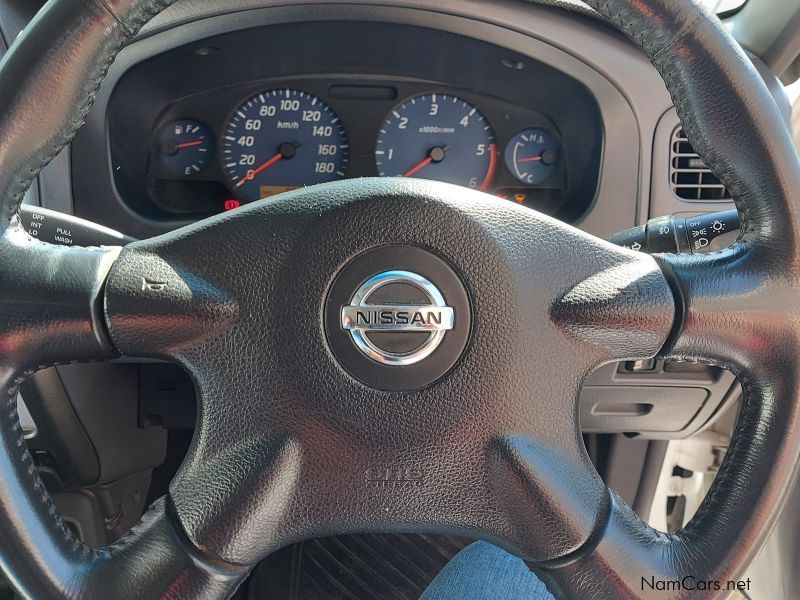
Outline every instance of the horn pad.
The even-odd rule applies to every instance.
[[[344,369],[352,376],[368,386],[387,391],[403,391],[424,387],[444,376],[460,358],[468,342],[471,324],[471,310],[469,298],[460,279],[450,266],[438,257],[418,247],[394,245],[377,248],[361,254],[345,265],[335,278],[327,296],[324,319],[327,340],[333,354]]]

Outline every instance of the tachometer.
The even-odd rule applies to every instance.
[[[326,182],[343,177],[348,160],[348,145],[345,131],[336,115],[324,102],[305,92],[287,89],[280,89],[261,93],[247,100],[233,112],[224,128],[222,139],[222,165],[230,186],[243,199],[253,201],[302,186]]]
[[[437,180],[486,190],[491,183],[497,166],[497,155],[494,135],[490,125],[481,113],[473,106],[464,100],[447,94],[424,94],[412,98],[393,109],[384,122],[377,140],[375,153],[376,165],[381,176],[417,177]]]

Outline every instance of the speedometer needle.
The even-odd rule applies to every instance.
[[[257,175],[284,158],[292,158],[295,154],[296,150],[302,145],[299,143],[287,143],[281,145],[277,154],[255,169],[248,171],[244,177],[235,184],[235,187],[240,187],[245,183],[252,180]]]
[[[248,181],[252,180],[256,175],[262,172],[271,166],[279,161],[283,158],[283,154],[279,152],[257,168],[249,171],[244,177],[235,184],[237,188],[241,186]]]

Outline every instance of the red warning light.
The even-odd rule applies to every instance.
[[[230,211],[236,209],[240,207],[240,201],[236,199],[229,199],[224,201],[224,207],[225,211]]]

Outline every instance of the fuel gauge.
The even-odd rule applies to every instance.
[[[190,119],[180,119],[169,123],[161,130],[158,142],[158,151],[162,163],[167,170],[178,176],[189,176],[200,172],[207,167],[214,155],[214,135],[207,126],[197,121]]]
[[[505,161],[508,168],[515,176],[519,180],[527,184],[539,184],[551,177],[556,169],[559,152],[558,142],[550,133],[541,129],[529,128],[518,133],[508,143],[505,150]]]

